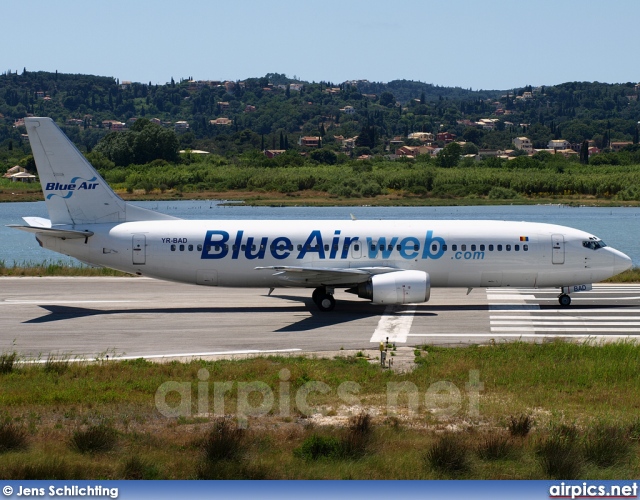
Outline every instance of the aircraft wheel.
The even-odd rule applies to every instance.
[[[329,312],[333,310],[336,302],[333,296],[328,294],[323,294],[318,297],[316,304],[321,312]]]
[[[560,305],[563,307],[568,307],[571,303],[571,298],[570,296],[566,294],[563,294],[558,297]]]
[[[326,289],[323,287],[319,287],[315,289],[314,290],[312,294],[312,299],[317,305],[321,296],[326,295]]]

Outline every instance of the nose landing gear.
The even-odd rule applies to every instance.
[[[318,308],[322,312],[329,312],[333,310],[336,302],[333,296],[333,289],[325,287],[317,287],[312,294],[312,299]]]
[[[571,297],[567,294],[562,294],[558,296],[559,304],[563,307],[568,307],[571,303]]]

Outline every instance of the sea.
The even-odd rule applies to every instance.
[[[640,207],[598,207],[555,205],[512,205],[490,206],[422,207],[374,207],[370,206],[330,207],[257,207],[223,201],[185,200],[181,201],[147,202],[134,202],[133,204],[184,219],[233,220],[284,220],[327,219],[348,220],[353,216],[359,219],[382,220],[404,219],[425,220],[467,219],[472,220],[504,220],[552,223],[580,229],[598,236],[606,243],[630,256],[635,266],[640,266]],[[77,260],[40,248],[33,234],[7,228],[7,224],[24,224],[22,216],[35,216],[48,218],[45,202],[30,202],[0,203],[0,261],[4,261],[5,265],[19,265],[38,264],[46,261],[67,263],[71,265],[81,265]]]

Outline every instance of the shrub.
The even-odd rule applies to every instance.
[[[448,473],[460,473],[469,470],[470,466],[466,444],[458,437],[450,433],[446,433],[437,440],[426,453],[424,458],[426,463],[433,469]]]
[[[98,453],[107,452],[113,449],[117,441],[117,432],[111,427],[103,423],[98,425],[93,425],[83,430],[75,430],[70,439],[70,445],[72,449],[81,453]]]
[[[511,416],[508,428],[511,436],[516,437],[523,437],[527,436],[530,431],[532,427],[534,422],[531,416],[522,414],[517,417]]]
[[[313,434],[305,439],[300,447],[293,451],[295,455],[306,460],[318,460],[322,458],[339,458],[342,454],[342,446],[340,441],[338,438],[329,436],[322,436],[315,434]]]
[[[244,430],[238,427],[231,419],[222,417],[215,420],[211,429],[207,434],[202,445],[205,457],[208,461],[213,462],[224,460],[229,460],[237,458],[243,450]]]
[[[515,199],[518,195],[514,190],[497,186],[495,186],[489,191],[488,196],[489,199]]]
[[[349,458],[357,458],[365,454],[367,448],[371,438],[372,433],[371,418],[368,413],[364,412],[353,416],[349,420],[349,426],[345,435],[341,441],[342,451],[342,455]]]
[[[476,451],[479,457],[485,460],[499,460],[507,458],[513,453],[514,447],[513,443],[510,438],[501,432],[499,433],[492,433],[484,437],[480,444],[478,446]]]
[[[4,353],[0,354],[0,374],[6,374],[12,372],[15,362],[17,358],[17,352],[12,352],[10,353]]]
[[[586,459],[599,467],[609,467],[617,464],[626,458],[629,454],[631,450],[631,444],[625,429],[611,425],[599,424],[589,431],[584,438],[584,454]]]
[[[572,426],[562,426],[551,431],[551,433],[539,441],[536,446],[536,455],[542,468],[544,473],[548,476],[555,479],[577,479],[581,474],[583,468],[584,462],[577,444],[577,429]]]
[[[2,423],[0,426],[0,453],[18,450],[26,448],[27,444],[27,433],[25,429],[21,427],[19,427],[12,423]]]
[[[134,455],[126,460],[122,466],[121,475],[122,479],[141,480],[148,480],[159,479],[159,474],[158,470],[154,465],[150,464],[136,455]]]

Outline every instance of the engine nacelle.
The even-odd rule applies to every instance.
[[[368,299],[377,304],[403,304],[427,302],[430,297],[430,278],[428,273],[422,271],[408,270],[375,275],[368,281],[346,291],[358,295],[358,297]]]

